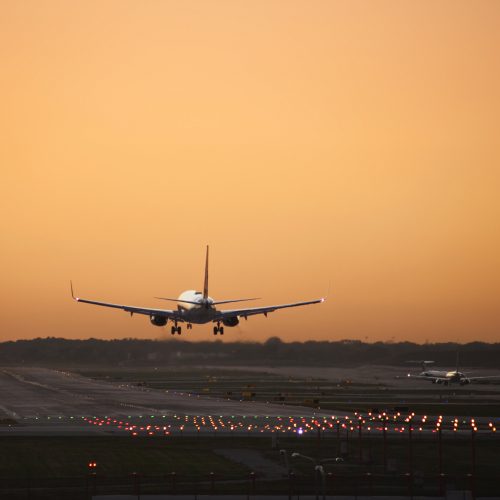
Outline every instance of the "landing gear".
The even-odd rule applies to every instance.
[[[179,326],[177,326],[177,322],[174,324],[176,325],[171,327],[171,333],[173,336],[176,332],[179,336],[181,333],[181,327]]]
[[[217,322],[217,326],[214,326],[213,332],[215,336],[216,335],[219,333],[221,335],[225,334],[224,333],[224,327],[222,326],[220,326],[220,322]]]
[[[187,326],[188,331],[190,329],[192,329],[192,324],[188,323]]]

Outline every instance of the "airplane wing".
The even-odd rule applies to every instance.
[[[445,378],[444,378],[420,375],[414,375],[409,373],[406,375],[399,375],[394,378],[399,379],[415,379],[432,381],[436,381],[440,380],[442,381],[449,380]]]
[[[500,376],[471,376],[473,377],[467,376],[466,378],[471,382],[479,380],[499,380],[500,382]]]
[[[267,316],[268,313],[281,309],[302,306],[311,304],[322,303],[326,299],[323,298],[314,300],[287,304],[250,308],[217,311],[217,315],[213,319],[214,322],[223,320],[224,318],[235,317],[244,317],[245,319],[249,316],[254,315],[263,314]]]
[[[72,297],[76,302],[80,302],[95,305],[123,310],[132,314],[140,314],[152,316],[152,315],[164,317],[168,319],[173,319],[179,321],[183,321],[182,317],[179,315],[178,311],[173,310],[159,309],[147,308],[132,306],[110,303],[92,300],[76,297],[74,295],[72,285],[71,290]]]

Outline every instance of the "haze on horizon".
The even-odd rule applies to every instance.
[[[69,278],[81,296],[128,304],[163,307],[153,296],[175,296],[183,290],[202,287],[205,243],[211,246],[210,295],[218,299],[261,296],[260,305],[320,297],[332,286],[327,303],[244,320],[241,327],[226,330],[226,340],[263,340],[274,335],[289,340],[357,338],[363,340],[498,341],[500,329],[500,140],[500,3],[492,0],[423,2],[405,1],[189,1],[139,2],[118,0],[76,2],[3,0],[0,6],[0,123],[1,291],[0,340],[52,336],[73,338],[170,337],[169,331],[153,327],[147,319],[75,303],[69,297]],[[210,326],[197,326],[182,339],[213,339]]]

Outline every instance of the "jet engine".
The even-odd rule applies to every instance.
[[[223,324],[228,327],[233,327],[239,324],[239,320],[237,316],[233,317],[224,318],[223,321],[222,319]]]
[[[162,316],[151,315],[150,318],[150,320],[153,325],[161,327],[166,325],[168,320],[166,317]]]

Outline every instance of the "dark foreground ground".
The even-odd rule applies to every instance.
[[[440,446],[437,437],[418,436],[410,442],[407,436],[389,436],[386,441],[352,434],[319,438],[307,437],[280,438],[277,443],[270,437],[135,437],[0,437],[0,476],[1,498],[60,498],[87,499],[93,494],[182,493],[263,493],[286,494],[291,491],[304,494],[323,486],[321,476],[314,472],[314,463],[303,457],[291,457],[294,452],[319,462],[324,459],[324,486],[328,494],[425,495],[438,495],[448,490],[462,489],[474,491],[477,496],[491,496],[499,494],[498,477],[500,470],[498,460],[500,440],[487,436],[443,438]],[[331,463],[327,459],[344,456],[344,463]]]
[[[364,367],[348,370],[285,367],[264,369],[207,367],[192,369],[81,369],[79,374],[44,369],[9,367],[0,372],[0,499],[87,499],[96,494],[186,493],[195,494],[308,494],[411,495],[436,496],[452,490],[468,490],[478,496],[500,495],[500,436],[495,431],[500,421],[500,386],[490,385],[440,387],[424,382],[411,383],[397,377],[401,370],[391,367]],[[369,412],[386,412],[391,416],[385,433],[380,418],[369,420]],[[294,422],[303,427],[304,434],[285,429]],[[280,416],[286,415],[278,432],[272,431]],[[443,415],[443,432],[437,432],[438,415]],[[119,417],[134,422],[134,427],[119,424]],[[345,416],[336,424],[333,413]],[[406,420],[412,413],[412,433]],[[233,422],[246,426],[229,429]],[[342,456],[343,462],[327,461]],[[458,432],[452,431],[456,417]],[[259,425],[248,430],[248,422]],[[313,469],[322,462],[323,470]]]

